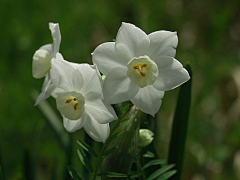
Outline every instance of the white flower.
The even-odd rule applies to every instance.
[[[59,51],[61,39],[61,35],[60,33],[59,24],[57,23],[49,23],[49,29],[51,30],[51,34],[53,39],[53,43],[52,44],[48,44],[41,47],[37,50],[33,56],[32,69],[32,73],[34,78],[41,78],[45,76],[45,79],[42,87],[42,91],[37,100],[35,104],[36,105],[37,105],[43,100],[47,98],[52,94],[53,97],[55,95],[53,91],[57,91],[56,87],[51,83],[51,80],[49,72],[51,67],[51,60],[53,57],[59,59],[64,59]]]
[[[132,103],[142,111],[153,116],[157,113],[161,105],[163,96],[165,91],[173,89],[190,79],[188,72],[183,67],[181,63],[174,58],[175,57],[178,40],[176,32],[162,31],[157,31],[147,35],[140,28],[128,23],[123,23],[119,30],[116,38],[116,42],[109,42],[99,45],[92,54],[94,64],[96,64],[101,72],[106,76],[103,86],[103,91],[105,100],[110,103],[113,104],[119,103],[130,99]]]
[[[63,117],[64,126],[68,132],[74,132],[79,129],[83,127],[88,134],[95,140],[99,142],[105,142],[109,135],[110,130],[109,127],[109,122],[117,119],[114,109],[107,103],[103,102],[102,87],[102,82],[101,77],[98,71],[95,66],[91,66],[87,64],[78,64],[78,65],[70,63],[64,60],[58,59],[53,58],[52,61],[50,73],[52,82],[55,86],[61,89],[62,91],[58,93],[56,100],[57,107]]]
[[[51,67],[51,62],[50,62],[52,58],[58,56],[58,60],[59,58],[63,59],[61,54],[59,52],[60,44],[61,40],[61,36],[60,32],[59,25],[58,23],[49,23],[49,28],[51,31],[53,42],[52,44],[48,44],[41,47],[37,50],[33,56],[32,69],[32,73],[34,78],[41,78],[45,76],[49,71]]]

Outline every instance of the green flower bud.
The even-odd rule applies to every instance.
[[[147,129],[140,129],[139,132],[139,140],[138,147],[145,147],[147,146],[153,141],[154,137],[153,138],[154,134],[151,130]]]

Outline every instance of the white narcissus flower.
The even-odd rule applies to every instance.
[[[157,113],[161,105],[164,92],[175,88],[190,79],[189,73],[185,70],[180,62],[174,58],[176,53],[176,49],[178,42],[178,38],[176,32],[162,31],[157,31],[148,35],[139,28],[129,23],[123,23],[119,30],[116,38],[116,42],[109,42],[99,45],[92,54],[93,59],[93,63],[97,65],[99,69],[106,77],[104,81],[103,88],[104,97],[107,102],[114,104],[129,100],[142,111],[153,116]]]
[[[59,59],[64,59],[59,51],[61,39],[61,35],[60,33],[59,24],[57,23],[49,23],[49,27],[53,39],[53,43],[52,44],[48,44],[41,47],[35,52],[33,56],[32,69],[32,73],[34,78],[41,78],[45,76],[45,79],[42,87],[42,91],[37,100],[35,104],[36,105],[37,105],[43,100],[47,98],[51,95],[51,92],[53,92],[57,90],[55,86],[51,83],[51,80],[49,72],[51,67],[51,60],[53,57]],[[54,96],[54,92],[52,95]]]
[[[51,67],[51,60],[54,56],[56,58],[58,55],[58,59],[63,59],[61,54],[59,52],[60,44],[61,40],[61,36],[60,32],[59,25],[58,23],[49,23],[49,29],[51,30],[51,34],[53,39],[53,43],[52,44],[48,44],[41,47],[35,52],[33,56],[32,69],[32,73],[34,78],[41,78],[47,75]]]
[[[78,65],[70,63],[64,60],[52,58],[52,63],[50,72],[52,83],[63,91],[58,92],[56,99],[57,108],[60,112],[63,117],[64,125],[67,131],[74,132],[79,129],[83,127],[90,137],[99,142],[105,142],[109,135],[110,131],[109,126],[109,122],[117,119],[115,112],[111,105],[103,102],[102,87],[102,82],[101,77],[95,65],[91,66],[87,64],[78,64]]]

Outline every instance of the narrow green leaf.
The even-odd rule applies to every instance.
[[[183,163],[185,147],[185,143],[187,134],[187,130],[189,115],[191,100],[191,91],[192,77],[191,68],[190,64],[186,64],[185,68],[189,73],[191,79],[182,85],[181,86],[177,103],[174,117],[172,127],[172,131],[168,155],[168,163],[171,164],[173,163],[176,164],[176,167],[177,173],[169,179],[173,180],[179,180],[181,176],[181,174]]]
[[[144,165],[142,169],[145,169],[153,165],[158,165],[166,163],[166,160],[155,159],[155,160],[150,161]]]
[[[126,105],[125,105],[119,115],[120,118],[128,109],[130,105],[129,103]]]
[[[75,180],[83,180],[78,174],[75,169],[71,166],[69,166],[71,165],[67,166],[68,171],[71,177]]]
[[[135,171],[130,171],[129,176],[130,179],[137,179],[135,178],[139,177],[143,175],[139,172]]]
[[[149,151],[147,151],[143,156],[143,157],[148,158],[154,158],[155,156],[155,154]]]
[[[175,166],[175,164],[172,164],[165,166],[157,170],[149,176],[147,180],[152,180],[156,179],[156,178],[164,173],[170,169]]]
[[[129,120],[130,120],[130,118],[126,118],[126,119],[120,121],[116,124],[114,126],[111,130],[112,133],[116,128],[120,126]]]
[[[77,142],[82,148],[95,157],[98,158],[97,154],[92,147],[91,147],[86,143],[80,140],[77,141]]]
[[[110,149],[103,153],[105,154],[102,155],[102,159],[103,158],[112,153],[119,147],[117,146],[115,147],[114,147]]]
[[[78,149],[77,152],[80,159],[84,166],[91,172],[93,172],[93,169],[91,164],[89,160],[86,155],[82,149]]]
[[[99,173],[97,176],[111,177],[117,177],[118,178],[127,177],[127,175],[122,173],[108,172],[104,173]]]
[[[108,138],[106,142],[107,145],[109,143],[116,138],[123,133],[125,132],[123,131],[116,133]]]
[[[157,180],[166,180],[173,176],[175,173],[176,175],[177,170],[172,170],[168,172],[167,172],[159,177]]]

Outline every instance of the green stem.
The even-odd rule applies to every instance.
[[[107,147],[107,146],[108,145],[104,144],[101,151],[100,155],[99,155],[95,170],[93,176],[92,180],[95,180],[96,178],[99,167],[101,164],[103,159],[102,156],[104,152]]]
[[[140,156],[138,152],[137,157],[137,164],[141,172],[143,180],[146,180],[146,177],[143,171],[140,159]]]

